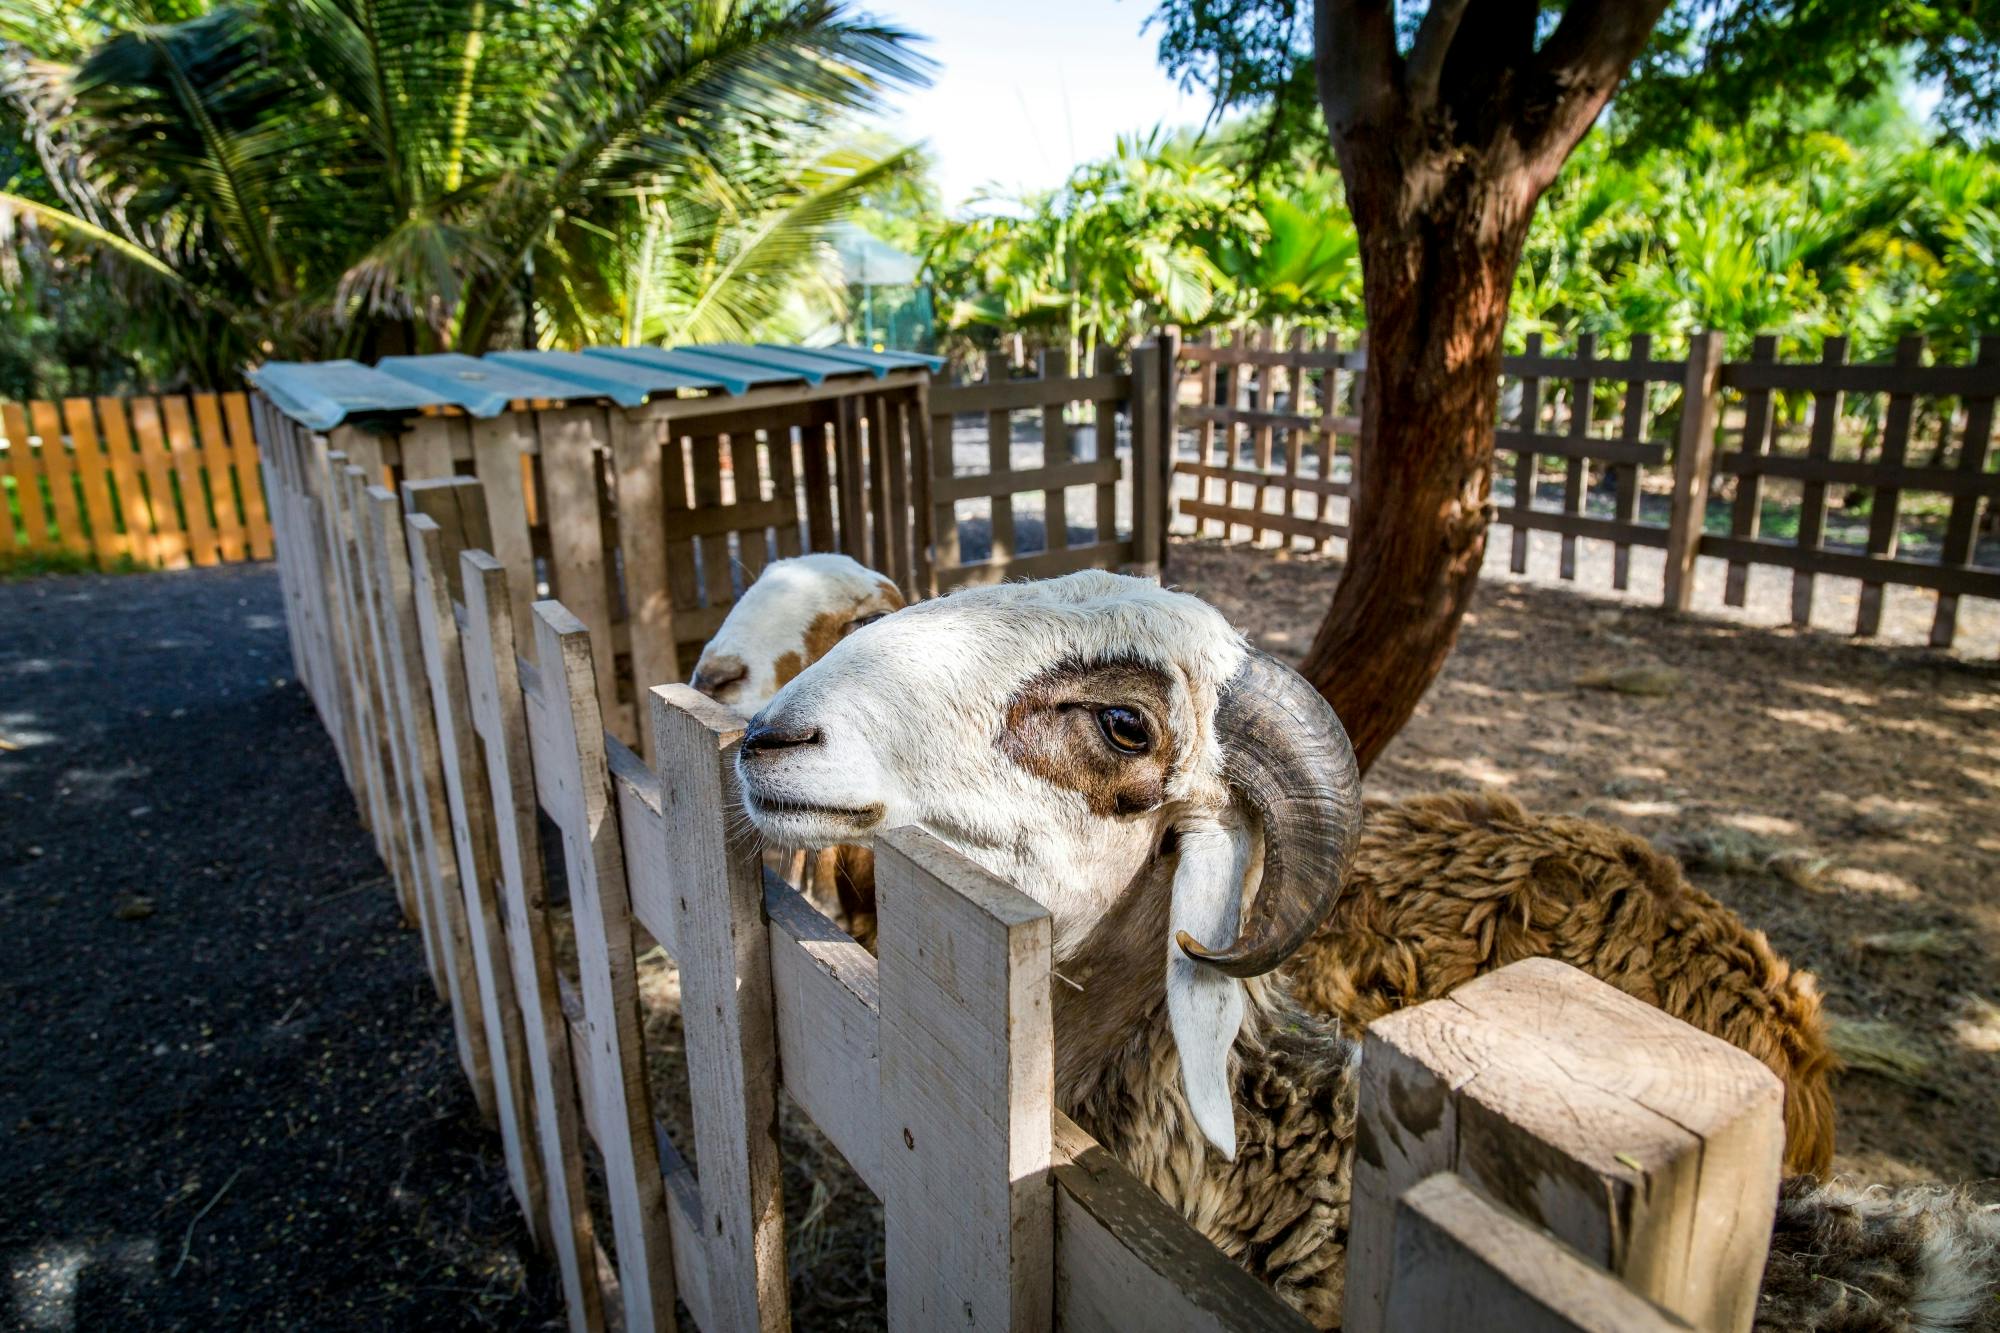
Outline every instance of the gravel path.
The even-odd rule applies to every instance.
[[[32,1329],[556,1327],[561,1303],[508,1194],[497,1139],[481,1126],[412,930],[405,928],[314,712],[292,675],[275,570],[269,565],[153,575],[41,579],[0,585],[0,932],[7,945],[0,990],[0,1325]]]

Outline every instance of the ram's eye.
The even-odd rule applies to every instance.
[[[889,613],[885,611],[856,617],[846,624],[842,631],[843,637],[878,621]]]
[[[1098,726],[1105,739],[1114,749],[1127,754],[1142,754],[1151,748],[1152,741],[1143,717],[1135,710],[1120,706],[1109,706],[1099,710],[1097,714]]]

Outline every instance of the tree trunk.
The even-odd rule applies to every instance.
[[[1368,341],[1360,442],[1356,454],[1346,569],[1301,669],[1341,716],[1364,772],[1409,718],[1451,651],[1482,565],[1488,522],[1500,358],[1509,291],[1537,191],[1525,178],[1466,181],[1413,206],[1401,167],[1394,177],[1348,178],[1362,240]],[[1387,195],[1388,207],[1369,207],[1366,200]],[[1359,153],[1353,168],[1373,168]]]

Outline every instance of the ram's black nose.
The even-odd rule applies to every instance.
[[[821,733],[818,728],[799,727],[774,722],[754,724],[742,739],[742,750],[754,754],[813,745],[820,743]]]

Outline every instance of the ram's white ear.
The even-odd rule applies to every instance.
[[[1191,960],[1174,941],[1184,930],[1198,943],[1215,948],[1226,947],[1237,938],[1242,887],[1252,842],[1240,815],[1232,812],[1181,826],[1178,832],[1178,865],[1173,883],[1168,936],[1167,989],[1169,1016],[1180,1060],[1185,1094],[1198,1128],[1226,1159],[1234,1160],[1236,1142],[1229,1054],[1244,1018],[1245,1004],[1241,983],[1214,968]]]

